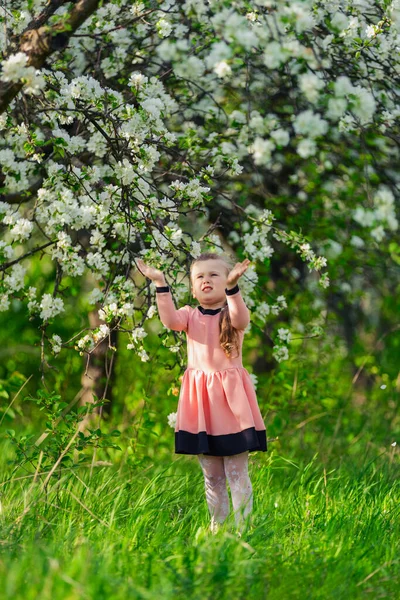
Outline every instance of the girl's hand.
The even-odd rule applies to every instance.
[[[140,272],[145,276],[150,279],[154,282],[156,286],[162,287],[166,285],[165,278],[163,272],[155,268],[145,264],[143,260],[137,257],[136,263]]]
[[[229,273],[227,279],[227,289],[235,287],[239,279],[247,269],[251,263],[250,259],[246,259],[242,262],[237,263]]]

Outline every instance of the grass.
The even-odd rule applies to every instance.
[[[44,493],[39,478],[9,479],[8,461],[12,449],[5,443],[0,453],[3,458],[3,483],[1,487],[0,586],[2,600],[139,599],[163,600],[194,599],[331,599],[400,598],[399,517],[399,484],[397,478],[397,448],[380,453],[372,448],[369,456],[362,453],[326,459],[321,453],[302,459],[282,456],[276,448],[264,453],[251,453],[250,470],[254,493],[253,523],[241,538],[237,536],[231,519],[216,535],[211,535],[201,471],[196,458],[172,455],[144,463],[138,458],[136,463],[63,470]]]

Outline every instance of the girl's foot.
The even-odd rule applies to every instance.
[[[210,530],[213,535],[214,535],[219,531],[220,527],[220,523],[214,520],[213,516],[211,519]]]

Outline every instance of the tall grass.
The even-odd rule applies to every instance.
[[[44,491],[40,478],[17,473],[11,479],[8,463],[13,449],[5,442],[1,449],[3,476],[1,503],[0,593],[2,600],[149,599],[154,600],[203,599],[329,599],[400,598],[399,516],[398,449],[393,447],[382,453],[373,448],[366,455],[362,450],[349,456],[324,456],[319,452],[307,459],[288,457],[276,447],[267,452],[250,454],[250,471],[254,493],[253,521],[250,527],[238,538],[232,516],[215,536],[209,532],[209,518],[205,499],[203,477],[196,458],[172,455],[151,461],[120,461],[119,465],[62,469]]]

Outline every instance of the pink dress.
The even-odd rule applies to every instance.
[[[200,305],[194,308],[187,305],[177,310],[174,305],[169,287],[156,287],[157,292],[156,297],[161,322],[169,329],[186,332],[187,344],[188,365],[183,377],[177,411],[177,421],[175,429],[175,454],[205,454],[217,456],[226,456],[248,451],[267,451],[266,430],[257,401],[255,390],[249,374],[242,364],[242,345],[245,329],[249,322],[249,312],[244,302],[238,286],[225,292],[232,324],[239,332],[240,355],[231,359],[226,356],[219,343],[219,324],[221,308],[215,309],[206,309]]]

